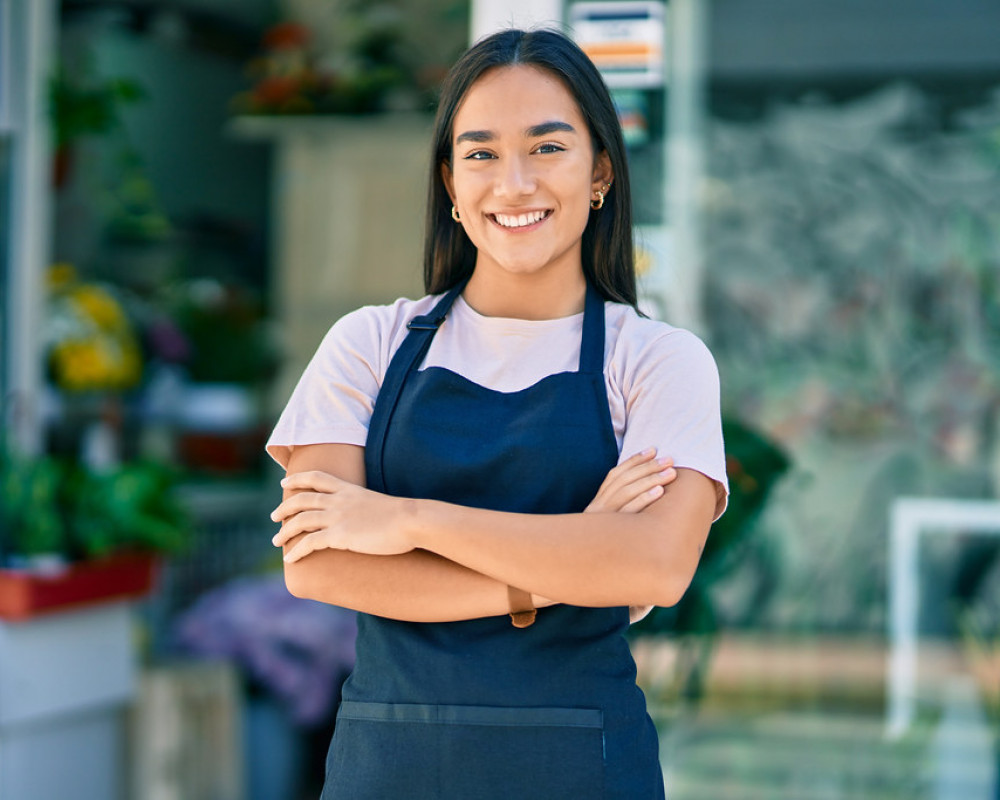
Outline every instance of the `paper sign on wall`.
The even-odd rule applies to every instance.
[[[574,39],[594,62],[610,87],[643,87],[658,86],[664,83],[666,28],[666,5],[655,0],[638,1],[578,2],[571,5],[569,11],[570,32]]]

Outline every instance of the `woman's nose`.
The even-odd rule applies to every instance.
[[[504,162],[500,173],[497,177],[494,190],[495,195],[499,197],[514,197],[527,195],[535,191],[536,182],[529,165],[525,163],[523,159],[515,158],[508,158]]]

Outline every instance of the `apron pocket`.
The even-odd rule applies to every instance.
[[[414,800],[508,800],[512,797],[527,800],[596,800],[603,796],[604,768],[603,716],[601,710],[566,708],[527,708],[368,703],[344,701],[338,714],[322,800],[386,800],[393,797]]]

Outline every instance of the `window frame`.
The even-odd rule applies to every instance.
[[[35,453],[42,448],[41,400],[43,377],[40,333],[44,299],[44,273],[50,260],[52,236],[50,175],[51,151],[47,86],[56,49],[58,6],[56,0],[0,0],[0,105],[0,133],[7,142],[9,169],[5,186],[0,187],[6,199],[6,215],[0,222],[4,226],[1,281],[3,306],[0,310],[0,397],[3,431],[9,444],[23,453]]]

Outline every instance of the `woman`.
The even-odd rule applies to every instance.
[[[509,30],[480,41],[459,60],[444,84],[435,127],[425,258],[426,298],[354,311],[335,324],[306,370],[269,442],[269,451],[287,470],[275,544],[285,548],[286,581],[293,594],[360,610],[356,668],[346,683],[330,754],[324,798],[662,798],[657,741],[625,639],[630,609],[677,603],[693,574],[711,523],[725,507],[726,488],[715,364],[695,336],[637,314],[627,168],[621,134],[609,94],[589,59],[557,32]],[[654,448],[676,462],[654,458]]]

